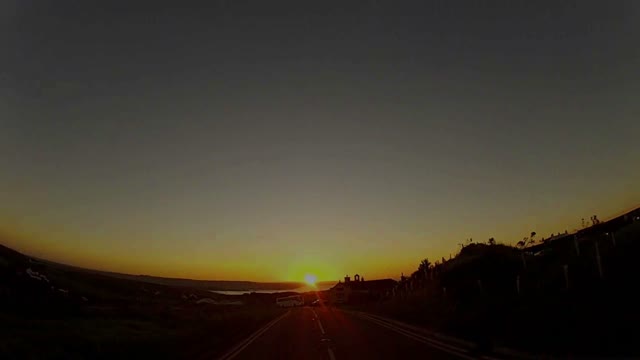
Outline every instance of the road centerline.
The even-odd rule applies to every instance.
[[[334,353],[332,349],[331,348],[327,348],[328,353],[330,360],[336,360],[335,354]]]
[[[316,320],[320,329],[322,335],[325,335],[325,331],[323,326],[319,318],[319,317],[315,311],[316,310],[311,309],[312,313],[313,313]]]

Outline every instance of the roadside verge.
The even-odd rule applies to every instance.
[[[487,360],[510,359],[526,360],[545,359],[552,359],[551,357],[545,356],[537,356],[502,347],[498,347],[494,348],[491,354],[478,354],[478,347],[475,343],[438,333],[416,326],[378,315],[358,311],[348,310],[344,311],[362,319],[372,322],[420,342],[424,343],[448,353],[466,359],[482,359]]]

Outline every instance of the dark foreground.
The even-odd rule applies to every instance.
[[[0,359],[127,359],[131,358],[176,359],[193,359],[205,354],[217,354],[286,311],[275,306],[275,294],[254,294],[246,296],[224,296],[196,287],[157,284],[109,276],[94,272],[36,260],[0,245]]]
[[[220,358],[225,360],[236,359],[392,359],[463,359],[472,357],[462,349],[458,350],[453,347],[443,347],[418,333],[388,324],[380,323],[357,314],[330,307],[305,307],[292,309],[286,314],[257,332],[246,341],[241,342]]]

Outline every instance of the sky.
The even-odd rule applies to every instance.
[[[0,221],[0,242],[31,255],[85,267],[128,273],[176,277],[270,281],[300,281],[307,272],[329,281],[356,272],[368,278],[394,277],[414,271],[422,258],[438,259],[457,253],[458,244],[469,238],[514,244],[532,231],[543,236],[580,227],[580,219],[596,214],[602,219],[640,204],[640,4],[636,1],[214,1],[200,2],[150,1],[21,1],[0,3]]]

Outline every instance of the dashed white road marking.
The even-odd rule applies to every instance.
[[[317,314],[314,309],[310,309],[312,312],[315,318],[320,329],[322,335],[325,335],[325,331],[323,326]],[[333,351],[329,346],[327,349],[328,355],[330,360],[337,360]],[[320,341],[324,341],[329,339],[324,339]]]
[[[354,314],[362,319],[368,320],[381,326],[389,329],[419,342],[430,345],[430,346],[468,360],[475,360],[475,358],[470,355],[463,349],[452,346],[426,337],[420,334],[415,333],[406,329],[404,329],[393,324],[375,317],[369,316],[363,313]]]
[[[325,331],[316,312],[312,309],[311,309],[318,324],[322,334],[323,336],[325,333]]]

